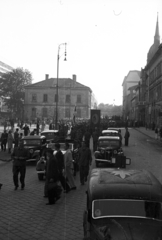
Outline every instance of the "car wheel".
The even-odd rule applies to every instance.
[[[99,167],[99,164],[96,160],[96,167]]]
[[[44,175],[42,174],[38,174],[38,178],[40,181],[43,180]]]

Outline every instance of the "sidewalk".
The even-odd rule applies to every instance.
[[[0,161],[8,162],[12,160],[11,158],[11,154],[8,153],[6,149],[6,152],[0,150]]]
[[[155,131],[150,129],[147,129],[147,131],[145,127],[139,127],[137,128],[133,128],[136,130],[142,133],[147,136],[152,138],[155,139]],[[159,140],[160,142],[159,135],[157,141]]]

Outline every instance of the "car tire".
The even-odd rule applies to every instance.
[[[39,181],[43,180],[44,176],[43,174],[39,174],[38,172],[38,177]]]
[[[99,164],[96,160],[96,166],[98,169],[99,165]]]

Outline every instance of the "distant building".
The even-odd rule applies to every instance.
[[[122,85],[123,89],[123,116],[124,120],[128,120],[129,119],[131,114],[130,111],[130,88],[137,85],[139,83],[140,79],[140,71],[136,70],[131,70],[133,71],[129,71],[128,75],[124,78]]]
[[[24,115],[25,119],[31,120],[40,119],[50,119],[55,121],[56,117],[56,105],[57,93],[56,95],[57,89],[57,78],[49,78],[47,74],[46,75],[45,80],[39,82],[34,84],[29,85],[25,87],[25,96],[24,111]],[[90,118],[91,98],[92,90],[88,87],[76,81],[76,75],[73,75],[73,79],[67,78],[59,78],[58,83],[58,120],[63,119],[72,119],[73,117],[75,107],[76,105],[76,118]]]
[[[1,61],[0,62],[0,76],[4,73],[9,72],[7,71],[12,71],[13,68],[7,64]]]

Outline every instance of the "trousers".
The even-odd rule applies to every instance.
[[[19,185],[18,176],[20,172],[20,182],[23,188],[25,185],[25,178],[26,170],[26,166],[13,166],[13,181],[15,186],[18,187]]]

